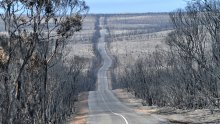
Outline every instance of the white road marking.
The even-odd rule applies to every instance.
[[[125,124],[129,124],[125,117],[123,115],[116,113],[113,112],[109,107],[110,106],[107,106],[106,102],[102,94],[100,93],[98,94],[100,94],[105,105],[108,110],[113,114],[120,117],[121,118],[125,121]],[[101,43],[99,41],[98,48],[99,51],[101,55],[102,54],[101,51],[105,52],[103,53],[106,54],[108,59],[111,60],[111,59],[108,55],[106,51],[106,43],[105,42]],[[105,34],[106,30],[100,30],[103,31],[104,32],[99,32],[104,36],[101,36],[100,40],[104,41],[105,39],[105,35],[102,34]],[[103,64],[101,68],[100,67],[99,71],[102,70],[107,72],[109,70],[109,66],[106,70],[103,69],[105,64],[105,62],[104,64],[105,60],[102,64]],[[106,79],[107,81],[108,78],[105,72],[106,77],[102,78],[99,78],[98,76],[99,81],[101,79]],[[101,48],[101,45],[104,45],[104,48]]]
[[[124,116],[120,114],[112,112],[114,114],[118,116],[121,116],[124,120],[126,124],[128,124],[128,122]]]
[[[123,115],[116,113],[115,113],[108,107],[104,98],[102,94],[100,93],[104,103],[107,109],[109,109],[109,111],[113,114],[122,118],[125,122],[125,124],[129,124],[127,120]]]

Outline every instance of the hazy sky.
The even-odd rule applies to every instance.
[[[174,10],[178,8],[183,8],[186,4],[185,0],[85,0],[90,7],[90,13],[134,13],[153,12],[169,12]]]

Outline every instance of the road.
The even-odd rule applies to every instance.
[[[88,99],[89,111],[89,116],[87,122],[87,124],[156,124],[165,123],[160,121],[154,117],[150,116],[145,116],[145,117],[136,113],[131,109],[127,106],[120,102],[118,99],[108,87],[108,79],[107,74],[108,70],[112,64],[112,60],[109,56],[106,51],[105,34],[107,33],[106,29],[101,29],[100,32],[101,36],[98,43],[98,49],[100,53],[103,60],[102,61],[102,67],[99,69],[98,74],[97,80],[98,84],[97,89],[96,91],[91,91],[90,90]]]

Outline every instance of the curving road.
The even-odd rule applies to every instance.
[[[107,73],[112,63],[112,59],[109,56],[106,51],[105,36],[106,32],[107,33],[106,29],[101,29],[100,32],[101,36],[99,40],[98,47],[98,49],[100,53],[103,60],[103,64],[101,68],[99,69],[98,74],[98,86],[97,91],[91,91],[89,94],[88,100],[89,108],[89,116],[87,122],[87,124],[158,124],[163,123],[151,116],[144,117],[136,113],[125,105],[123,104],[119,101],[108,87],[108,80]]]

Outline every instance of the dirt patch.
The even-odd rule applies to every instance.
[[[86,124],[87,118],[88,112],[89,114],[88,103],[88,97],[89,93],[87,92],[82,92],[84,93],[80,93],[78,97],[79,99],[77,100],[79,100],[76,104],[75,109],[76,107],[76,115],[72,115],[74,116],[70,119],[69,118],[68,124]]]
[[[118,97],[120,101],[126,105],[127,105],[135,109],[136,109],[142,106],[142,101],[144,100],[136,98],[135,97],[132,93],[128,92],[125,91],[127,90],[121,89],[115,89],[117,90],[113,90],[113,93]]]
[[[178,123],[185,123],[202,124],[206,123],[209,124],[220,124],[220,112],[218,112],[210,113],[212,112],[208,109],[192,110],[183,110],[177,109],[173,111],[173,113],[165,115],[164,114],[160,114],[169,120],[171,121],[169,122]]]
[[[167,107],[147,106],[143,106],[142,103],[143,101],[144,100],[135,98],[135,96],[131,93],[126,93],[128,92],[124,89],[118,89],[113,91],[116,96],[120,99],[120,101],[132,108],[138,113],[144,115],[151,115],[156,117],[157,118],[169,120],[171,123],[180,124],[220,124],[220,110],[216,110],[212,111],[208,109],[191,110],[187,110],[177,109],[171,107]]]

